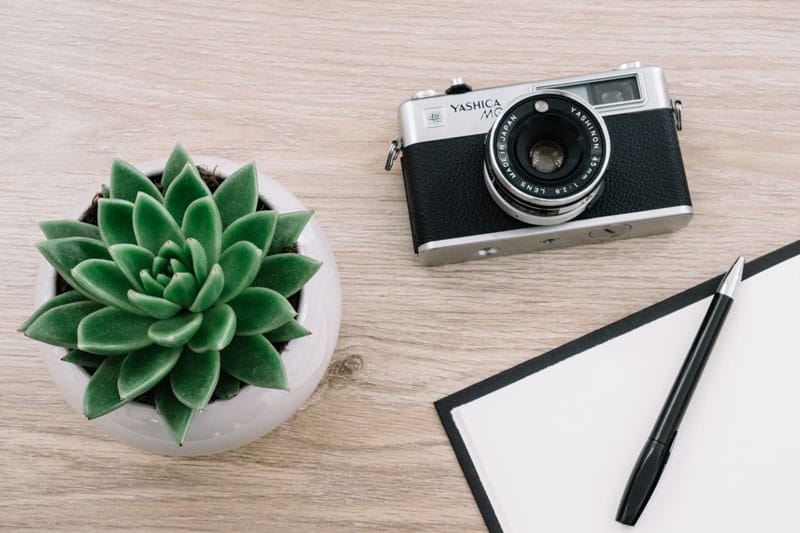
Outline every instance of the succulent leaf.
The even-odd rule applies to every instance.
[[[174,273],[189,273],[189,269],[179,260],[174,258],[169,260],[169,264],[171,268]],[[192,279],[194,279],[194,275],[195,274],[191,273]]]
[[[220,371],[220,353],[215,350],[199,353],[185,350],[182,356],[173,370],[169,375],[173,393],[177,399],[189,407],[197,409],[203,409],[210,399],[218,383]]]
[[[278,328],[294,317],[295,311],[290,303],[279,293],[271,289],[260,287],[246,288],[239,296],[229,302],[236,315],[237,325],[235,334],[241,336],[259,334]]]
[[[117,383],[121,367],[124,359],[122,355],[108,357],[103,361],[89,380],[83,397],[83,413],[90,419],[98,418],[124,405],[130,401],[119,397]]]
[[[182,446],[192,419],[195,413],[195,410],[185,405],[177,399],[173,393],[169,380],[164,379],[156,388],[154,399],[156,408],[162,419],[168,432],[177,443]]]
[[[219,261],[221,247],[222,225],[219,211],[213,199],[207,197],[196,200],[187,208],[182,225],[182,231],[186,238],[194,238],[202,245],[206,253],[209,264],[213,264]]]
[[[236,315],[230,306],[226,304],[222,304],[211,308],[203,313],[203,320],[200,328],[192,339],[187,343],[190,349],[198,353],[215,350],[221,350],[229,344],[235,333],[236,327]]]
[[[293,253],[286,253],[268,256],[263,260],[258,273],[252,284],[256,286],[272,288],[284,296],[288,297],[300,290],[320,268],[322,263],[309,257]]]
[[[155,199],[161,204],[164,200],[158,189],[149,178],[140,171],[130,164],[124,161],[116,159],[112,165],[110,181],[110,197],[114,199],[126,200],[130,202],[135,202],[137,195],[141,192]]]
[[[93,354],[76,349],[72,349],[68,354],[61,358],[62,361],[69,362],[85,368],[98,368],[106,358],[105,356]]]
[[[283,325],[273,330],[266,333],[267,339],[272,342],[286,342],[309,335],[311,333],[296,321],[296,320],[292,319]]]
[[[52,239],[68,237],[83,237],[97,240],[101,240],[101,238],[98,226],[91,224],[75,220],[54,220],[40,222],[39,226],[47,239]]]
[[[240,241],[249,241],[262,251],[266,252],[272,240],[275,230],[277,222],[277,213],[274,211],[258,211],[238,219],[225,229],[222,236],[222,250],[224,251],[234,244]]]
[[[164,190],[167,191],[171,185],[172,181],[176,178],[185,167],[187,163],[194,165],[193,161],[188,153],[180,144],[176,144],[168,159],[162,174],[161,183]]]
[[[171,240],[182,246],[184,241],[180,228],[164,206],[151,197],[145,194],[139,194],[134,204],[133,215],[133,226],[137,244],[156,253],[166,241]]]
[[[214,392],[215,395],[224,400],[230,399],[236,396],[240,390],[240,381],[226,372],[221,370],[216,388]]]
[[[215,192],[213,196],[220,213],[223,227],[226,227],[234,221],[255,211],[258,199],[257,173],[254,163],[249,163],[234,172],[222,182]]]
[[[152,267],[151,268],[151,272],[153,276],[157,276],[159,274],[164,272],[168,264],[168,260],[160,256],[156,256],[153,261]]]
[[[55,307],[66,304],[82,301],[88,301],[84,295],[78,291],[74,290],[71,290],[55,296],[49,299],[36,310],[17,330],[24,332],[32,323],[46,312]]]
[[[128,280],[134,289],[140,292],[145,290],[140,277],[140,271],[149,269],[152,265],[154,257],[151,251],[133,244],[118,244],[109,246],[108,250],[113,260]]]
[[[229,248],[221,255],[219,263],[225,276],[225,283],[219,301],[226,302],[237,296],[241,291],[250,286],[258,273],[262,259],[262,252],[252,243],[245,241],[240,241]]]
[[[105,307],[90,314],[81,320],[77,328],[77,348],[91,353],[113,355],[122,354],[148,346],[153,343],[147,335],[148,328],[155,320],[150,317],[145,317],[128,313],[119,309]]]
[[[126,243],[133,244],[137,243],[134,231],[132,219],[134,204],[126,200],[114,199],[100,199],[98,202],[98,210],[97,215],[100,233],[102,239],[108,246],[120,243]]]
[[[135,306],[148,315],[161,320],[170,318],[177,314],[183,307],[163,298],[142,293],[130,289],[127,294],[128,300]]]
[[[77,289],[71,270],[80,263],[88,259],[111,259],[105,244],[96,240],[83,237],[67,237],[65,238],[53,239],[37,243],[37,247],[44,257],[71,286]]]
[[[276,389],[288,390],[288,383],[284,366],[280,356],[270,342],[260,335],[234,337],[230,344],[221,353],[221,365],[224,370],[233,376],[246,383],[257,386]]]
[[[171,318],[154,322],[148,330],[148,334],[152,342],[164,346],[168,346],[172,347],[185,345],[198,331],[203,321],[203,315],[200,313],[183,313]]]
[[[173,302],[184,308],[191,305],[195,299],[198,293],[198,288],[197,283],[193,275],[186,272],[178,272],[173,275],[171,279],[164,289],[164,298]]]
[[[186,241],[186,248],[191,260],[192,270],[199,285],[202,285],[205,281],[208,275],[208,261],[205,251],[199,241],[193,238],[188,238]]]
[[[165,195],[165,206],[179,226],[183,220],[185,211],[194,200],[211,195],[210,191],[205,183],[201,178],[197,169],[192,163],[187,163],[178,176],[171,183]]]
[[[192,304],[187,308],[193,312],[199,312],[204,311],[218,301],[224,287],[225,281],[224,274],[219,264],[215,264],[211,269],[205,281],[198,292],[197,296]]]
[[[185,250],[175,242],[171,240],[167,240],[159,249],[157,255],[160,259],[161,258],[168,262],[161,265],[164,266],[172,259],[177,259],[184,263],[189,263],[189,257]]]
[[[25,331],[26,336],[52,345],[73,348],[79,345],[79,337],[76,332],[82,320],[102,307],[99,303],[84,300],[65,304],[54,307],[45,312],[29,325]]]
[[[125,357],[120,370],[117,385],[120,398],[125,399],[131,399],[137,397],[153,388],[174,368],[181,355],[182,347],[167,347],[156,345],[152,345],[132,352]]]
[[[164,287],[159,283],[151,273],[146,270],[142,270],[140,273],[140,278],[143,287],[145,291],[148,295],[153,296],[159,297],[163,296]]]
[[[298,211],[296,212],[280,213],[278,216],[275,233],[268,251],[269,255],[280,253],[285,251],[295,243],[313,214],[313,211]]]
[[[136,315],[145,315],[145,312],[138,307],[130,303],[127,292],[133,288],[124,273],[113,261],[98,259],[89,259],[79,264],[71,271],[78,288],[95,300],[103,304],[123,310]]]
[[[172,279],[171,277],[165,274],[161,273],[159,273],[156,277],[156,281],[164,287],[165,287],[169,284]]]

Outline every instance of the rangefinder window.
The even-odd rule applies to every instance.
[[[579,85],[573,85],[560,88],[582,98],[594,106],[623,103],[624,102],[641,100],[641,96],[636,77],[625,77]]]

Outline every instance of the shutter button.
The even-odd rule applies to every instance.
[[[465,83],[461,77],[455,77],[451,79],[450,87],[444,92],[449,95],[460,94],[472,91],[472,87]]]

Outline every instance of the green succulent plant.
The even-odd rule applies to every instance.
[[[39,224],[46,238],[36,246],[71,288],[44,303],[20,328],[28,337],[70,350],[63,359],[93,371],[84,394],[83,413],[90,419],[102,416],[146,394],[151,397],[167,429],[177,443],[182,445],[193,416],[215,396],[224,400],[235,396],[243,384],[278,389],[288,388],[285,370],[275,343],[283,343],[310,333],[297,322],[295,309],[287,298],[298,292],[322,265],[318,261],[294,252],[292,247],[311,215],[308,211],[284,213],[258,209],[257,173],[254,164],[245,165],[225,179],[212,191],[187,152],[178,144],[172,152],[159,182],[152,180],[126,162],[114,160],[109,181],[97,203],[97,224],[71,220],[50,221]]]

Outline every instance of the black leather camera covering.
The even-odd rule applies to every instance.
[[[415,252],[425,242],[517,229],[529,226],[509,216],[496,205],[486,189],[483,174],[483,163],[485,134],[412,144],[403,149],[402,166]],[[691,205],[691,201],[671,109],[658,109],[604,117],[611,141],[611,156],[605,175],[605,189],[600,198],[575,220],[687,205]]]

